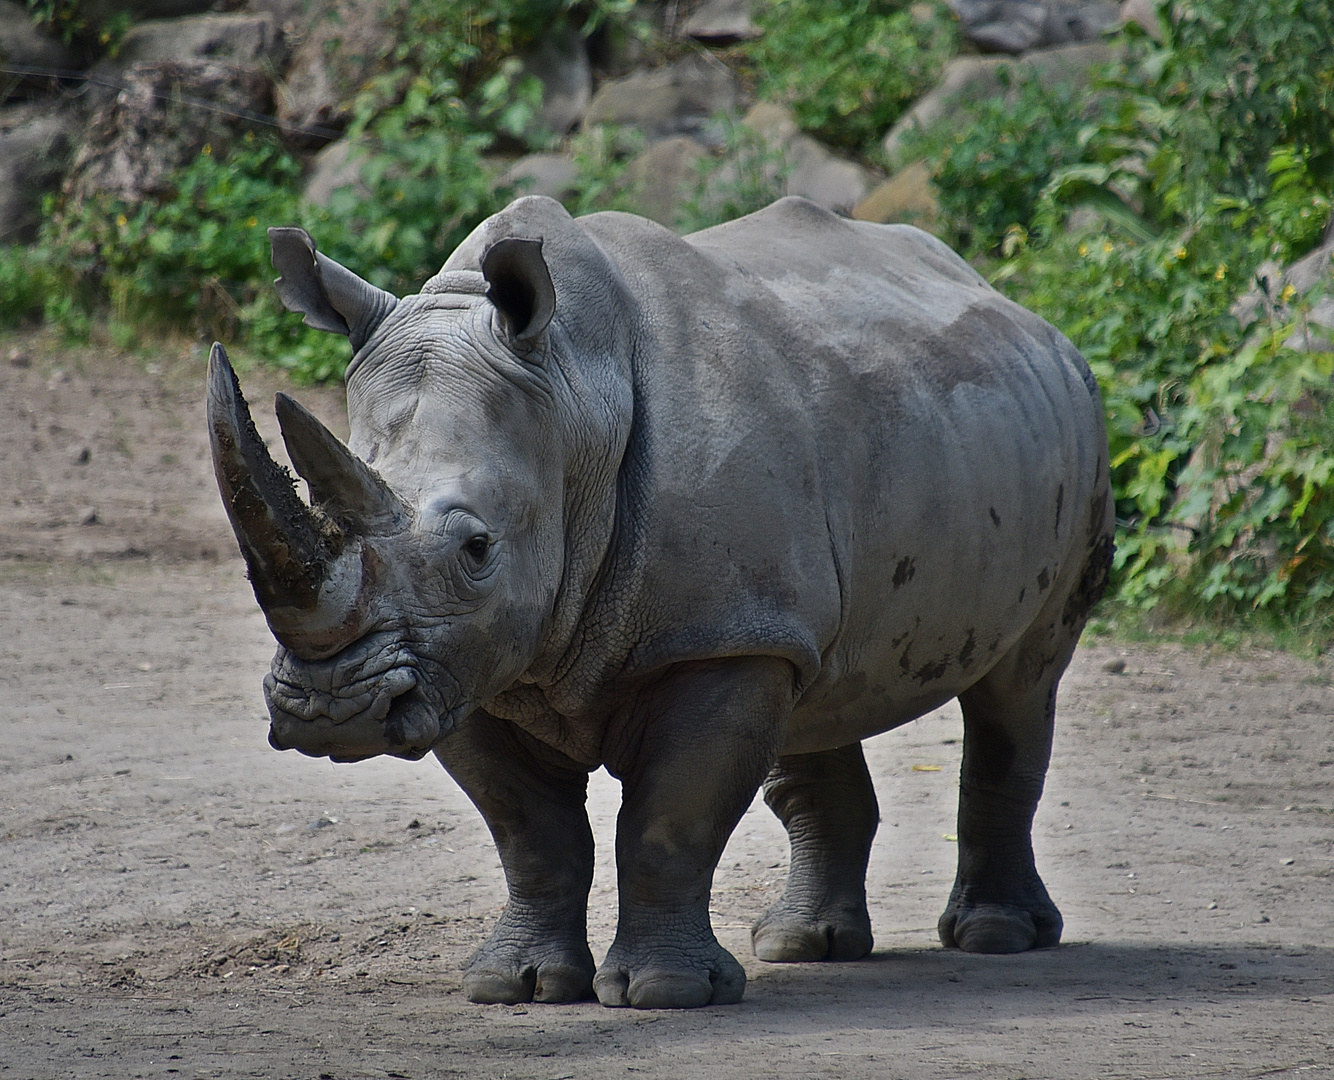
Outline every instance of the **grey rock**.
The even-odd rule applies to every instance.
[[[908,163],[902,159],[901,144],[908,132],[914,130],[929,130],[937,125],[948,124],[972,105],[1003,95],[1011,99],[1017,96],[1019,88],[1026,79],[1035,78],[1048,88],[1063,85],[1076,87],[1089,85],[1091,68],[1114,60],[1119,54],[1117,47],[1097,42],[1035,50],[1018,57],[991,57],[959,56],[947,64],[937,85],[913,105],[892,128],[883,141],[883,149],[892,167],[899,168]],[[1008,84],[1004,75],[1008,71]]]
[[[1032,49],[1090,40],[1120,24],[1121,16],[1118,4],[1105,0],[947,0],[958,17],[962,36],[983,51],[1016,54]]]
[[[939,216],[939,200],[932,181],[930,169],[924,161],[918,161],[905,167],[879,185],[853,208],[853,218],[881,223],[906,223],[929,229]]]
[[[541,124],[548,132],[563,136],[578,126],[591,100],[592,77],[588,54],[583,36],[567,24],[546,35],[522,56],[524,71],[540,80],[544,89],[541,113]]]
[[[1120,19],[1123,24],[1135,23],[1143,29],[1153,40],[1161,42],[1163,38],[1162,26],[1159,21],[1158,11],[1161,5],[1159,0],[1123,0],[1120,11]]]
[[[70,112],[48,106],[22,105],[0,110],[0,244],[26,243],[32,240],[40,223],[40,205],[43,194],[58,189],[68,160],[77,120]]]
[[[235,137],[250,124],[240,114],[248,112],[268,113],[272,104],[272,83],[262,71],[219,61],[195,59],[191,60],[134,63],[121,75],[126,87],[97,109],[89,125],[86,139],[78,152],[66,186],[75,203],[99,192],[134,203],[167,189],[167,176],[207,148],[221,155]]]
[[[794,117],[785,107],[771,103],[757,103],[745,116],[742,123],[756,132],[769,150],[782,156],[786,171],[785,194],[804,197],[824,208],[850,215],[875,184],[875,176],[862,166],[834,154],[813,138],[799,131]]]
[[[659,142],[648,148],[630,163],[621,179],[636,212],[670,228],[674,224],[685,202],[695,194],[699,178],[698,163],[708,155],[708,150],[700,143],[688,137],[677,136]]]
[[[706,0],[688,18],[681,29],[684,36],[712,45],[724,45],[759,37],[760,31],[751,21],[751,0]]]
[[[301,26],[309,6],[309,0],[248,0],[243,10],[253,13],[265,13],[271,15],[279,26],[285,30],[289,29],[296,30]]]
[[[515,195],[543,195],[560,200],[573,194],[578,176],[578,168],[572,160],[560,153],[538,153],[525,156],[512,164],[498,176],[497,186],[512,189]]]
[[[394,43],[392,32],[385,23],[381,5],[356,3],[351,0],[324,0],[312,6],[293,52],[285,78],[278,88],[278,115],[285,137],[306,145],[322,145],[330,140],[330,131],[341,129],[350,118],[349,105],[355,92],[384,60]]]
[[[248,66],[266,64],[280,67],[287,57],[283,31],[271,13],[203,15],[148,21],[132,26],[126,34],[112,63],[119,68],[141,61],[170,61],[196,58],[224,61]]]
[[[30,14],[25,5],[7,0],[0,0],[0,62],[15,67],[64,70],[74,67],[74,59],[71,51],[55,38],[43,33],[34,25]]]
[[[80,11],[91,25],[98,25],[117,15],[127,14],[136,20],[174,18],[204,13],[213,8],[215,0],[82,0]]]
[[[1231,306],[1230,312],[1244,328],[1263,318],[1282,323],[1294,318],[1294,302],[1301,302],[1319,287],[1334,292],[1334,221],[1330,222],[1319,246],[1285,268],[1273,260],[1264,263],[1254,272],[1251,288]],[[1334,295],[1318,296],[1307,312],[1301,325],[1288,336],[1284,346],[1302,351],[1334,352]],[[1292,291],[1285,300],[1284,294],[1290,285]]]
[[[347,139],[340,139],[324,148],[315,155],[308,168],[303,189],[303,199],[318,206],[327,207],[336,191],[349,187],[357,187],[362,195],[369,195],[369,191],[360,180],[361,159],[355,152],[357,148]]]
[[[651,142],[676,135],[689,135],[707,143],[720,142],[720,135],[712,130],[710,122],[716,115],[735,113],[741,102],[742,94],[736,79],[721,62],[695,54],[662,68],[639,72],[605,83],[592,98],[584,119],[585,129],[599,124],[631,126],[640,129]]]

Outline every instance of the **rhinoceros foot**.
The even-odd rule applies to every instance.
[[[742,999],[746,981],[745,971],[731,953],[717,944],[710,933],[710,946],[697,950],[680,948],[679,942],[660,950],[643,947],[631,949],[614,943],[593,981],[594,990],[603,1006],[647,1009],[700,1007],[711,1004],[734,1004]]]
[[[998,954],[1022,952],[1030,949],[1055,947],[1059,942],[1064,921],[1050,900],[1027,907],[989,903],[967,906],[953,898],[938,922],[938,932],[944,946],[969,952]]]
[[[813,913],[805,911],[785,898],[764,913],[752,930],[752,945],[757,958],[770,962],[852,961],[866,957],[874,946],[869,915],[864,901],[826,907]]]
[[[545,938],[538,944],[524,940],[532,935],[514,932],[502,923],[490,939],[474,956],[463,978],[464,993],[469,1000],[478,1003],[518,1004],[533,1001],[551,1003],[582,1001],[592,997],[594,966],[593,955],[584,941],[564,941]]]

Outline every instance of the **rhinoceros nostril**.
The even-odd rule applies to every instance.
[[[421,747],[434,742],[440,733],[440,719],[436,710],[432,708],[421,693],[415,690],[395,698],[389,709],[385,722],[384,734],[387,742],[393,746],[406,746]]]

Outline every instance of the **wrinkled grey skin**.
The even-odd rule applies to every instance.
[[[464,976],[465,993],[477,1002],[568,1001],[594,993],[607,1006],[680,1007],[739,1001],[746,976],[710,930],[711,875],[727,838],[759,787],[791,835],[791,872],[784,897],[753,928],[754,952],[764,960],[859,959],[873,947],[863,880],[879,813],[859,742],[959,697],[965,718],[957,878],[938,929],[946,946],[1003,953],[1057,944],[1062,922],[1035,869],[1029,830],[1049,762],[1056,686],[1110,568],[1112,515],[1101,401],[1085,362],[1055,329],[1000,296],[946,246],[914,228],[844,221],[797,198],[682,240],[642,218],[610,212],[574,220],[554,201],[530,196],[481,224],[418,295],[394,301],[323,258],[297,230],[274,231],[283,298],[315,325],[350,334],[357,350],[346,380],[354,461],[293,402],[279,400],[285,435],[315,501],[311,589],[293,600],[263,576],[307,541],[254,539],[227,455],[237,401],[220,348],[210,395],[220,479],[260,597],[281,645],[266,686],[274,746],[347,760],[375,753],[435,754],[484,815],[498,846],[510,893],[504,915]],[[624,784],[616,838],[620,918],[614,943],[596,972],[585,934],[594,847],[585,810],[586,774],[601,765]],[[265,520],[300,516],[275,494]]]

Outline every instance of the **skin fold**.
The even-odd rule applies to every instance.
[[[758,789],[788,830],[793,854],[785,896],[754,925],[754,952],[767,961],[856,960],[872,950],[864,872],[880,813],[859,742],[959,697],[964,717],[958,874],[939,927],[943,944],[977,952],[1010,952],[1057,944],[1062,921],[1034,866],[1030,834],[1050,755],[1057,684],[1111,567],[1112,506],[1101,400],[1086,363],[1058,331],[997,294],[960,258],[925,232],[842,220],[798,198],[684,239],[630,214],[605,213],[574,220],[553,200],[529,196],[482,223],[417,295],[395,299],[327,259],[300,229],[271,229],[280,296],[312,325],[349,336],[356,352],[346,375],[351,436],[346,448],[294,402],[280,396],[279,417],[293,463],[311,488],[308,508],[269,460],[220,346],[210,367],[209,420],[220,487],[259,599],[280,646],[265,688],[274,747],[338,759],[433,753],[483,814],[498,847],[510,894],[505,913],[463,978],[475,1002],[572,1001],[594,994],[607,1006],[688,1007],[739,1001],[746,975],[714,936],[707,911],[713,872],[729,835]],[[585,940],[594,848],[585,808],[588,773],[604,766],[624,785],[617,831],[619,929],[599,968]]]

